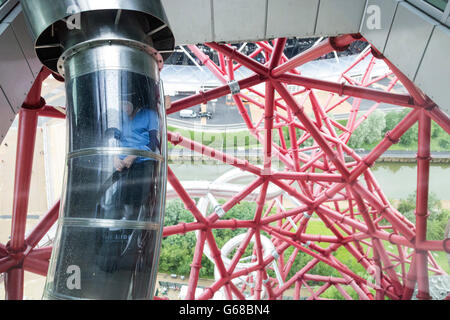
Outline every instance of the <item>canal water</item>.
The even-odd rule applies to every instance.
[[[417,181],[417,168],[415,163],[379,163],[370,168],[386,196],[390,199],[404,199],[416,190]],[[208,181],[212,181],[233,168],[231,166],[220,164],[202,164],[180,163],[171,163],[170,166],[180,180],[189,180],[193,181],[197,180]],[[430,192],[434,193],[439,200],[450,200],[450,164],[432,164],[430,170]]]

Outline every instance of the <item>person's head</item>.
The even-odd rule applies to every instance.
[[[133,115],[134,111],[134,105],[129,101],[128,100],[124,100],[123,102],[122,100],[122,109],[127,115],[131,117]]]

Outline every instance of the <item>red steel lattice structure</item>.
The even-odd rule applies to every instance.
[[[403,74],[374,49],[361,55],[342,76],[342,82],[338,83],[301,76],[296,68],[329,52],[345,50],[355,39],[364,40],[357,34],[329,38],[290,60],[283,54],[286,38],[256,43],[259,49],[247,56],[229,45],[210,43],[205,44],[219,53],[220,65],[216,64],[196,46],[188,46],[199,60],[224,84],[220,87],[176,101],[166,113],[170,114],[233,93],[232,97],[249,130],[264,145],[264,159],[262,167],[214,149],[175,133],[168,132],[169,142],[255,175],[254,181],[209,216],[205,217],[169,167],[168,180],[196,221],[165,227],[163,236],[197,232],[197,240],[188,285],[187,299],[194,299],[204,251],[207,245],[220,277],[197,298],[210,299],[221,289],[227,299],[244,299],[245,285],[239,286],[234,280],[243,276],[251,283],[250,294],[255,299],[281,299],[286,290],[294,287],[294,299],[301,298],[301,287],[309,290],[309,299],[321,299],[321,294],[333,286],[347,299],[352,299],[343,286],[350,286],[361,299],[411,299],[416,285],[419,299],[430,299],[428,273],[445,274],[429,251],[450,251],[450,240],[428,241],[426,235],[430,157],[430,127],[433,119],[450,135],[450,119]],[[59,201],[25,238],[25,232],[35,136],[38,116],[64,118],[64,114],[45,103],[41,96],[41,84],[51,73],[44,68],[37,78],[19,114],[19,124],[11,237],[7,245],[0,244],[0,273],[5,272],[6,299],[23,299],[24,270],[46,276],[51,252],[51,247],[35,248],[58,218]],[[415,123],[419,124],[417,163],[417,196],[416,223],[410,222],[390,204],[369,169],[381,155],[401,138]],[[370,153],[362,158],[347,145],[352,133],[381,103],[397,105],[412,110],[379,143]],[[229,264],[225,263],[212,231],[223,228],[244,230],[245,235]],[[253,220],[244,221],[227,218],[226,212],[259,188],[260,192]],[[374,283],[356,273],[332,255],[340,248],[345,248],[366,271],[376,279]],[[279,205],[284,199],[266,200],[267,190],[272,183],[299,203],[298,207],[286,210]],[[332,119],[328,113],[353,96],[352,108],[346,127]],[[241,92],[232,92],[235,71],[244,66],[255,73],[249,77],[236,82],[241,90],[246,89],[262,99],[257,100]],[[308,234],[306,228],[313,214],[332,232],[333,236]],[[349,77],[345,73],[371,54],[371,60],[360,83]],[[309,273],[319,263],[327,264],[339,272],[341,277],[328,277]],[[255,243],[252,267],[236,268],[251,240]],[[371,79],[373,64],[381,58],[392,70],[383,76]],[[313,259],[288,278],[294,260],[301,251]],[[253,122],[244,105],[244,99],[264,110],[261,120]],[[270,255],[264,254],[261,233],[269,234],[276,251]],[[389,76],[393,78],[386,91],[371,89],[371,85]],[[357,117],[362,98],[375,102],[362,118]],[[274,260],[280,268],[281,282],[267,273]],[[328,104],[322,104],[316,96],[317,90],[329,92]],[[390,92],[398,81],[409,91],[405,94]],[[273,158],[283,163],[285,170],[277,171],[272,168]],[[304,106],[307,99],[311,102],[314,118],[306,114]],[[252,58],[262,52],[268,60],[263,65]],[[397,254],[385,249],[385,242],[397,247]],[[315,141],[313,147],[303,147],[302,143],[311,138]],[[313,290],[306,281],[315,281],[323,285]],[[288,90],[287,84],[299,86],[300,90],[293,93]],[[259,92],[254,86],[265,83],[265,92]],[[280,144],[275,143],[273,131],[279,132]],[[340,96],[338,103],[331,105],[332,97]],[[288,138],[294,142],[289,148],[285,142]],[[293,248],[292,254],[286,256],[287,248]],[[297,129],[304,133],[297,137]],[[346,162],[345,155],[353,160]],[[297,181],[299,188],[292,186]]]

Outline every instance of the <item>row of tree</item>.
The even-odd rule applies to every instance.
[[[392,111],[387,113],[377,110],[374,112],[364,121],[360,125],[353,133],[349,142],[349,146],[353,148],[362,148],[371,149],[374,143],[379,142],[385,135],[389,131],[395,128],[400,121],[411,111],[406,109],[400,112]],[[433,122],[432,125],[432,139],[437,141],[438,146],[445,151],[450,149],[450,137],[437,123]],[[416,123],[402,136],[399,142],[400,146],[407,148],[416,148],[418,140],[418,124]]]
[[[401,111],[392,111],[387,113],[377,110],[370,114],[354,131],[349,141],[349,146],[355,149],[359,148],[370,149],[384,137],[386,133],[394,128],[407,114],[411,110],[405,109]],[[250,148],[262,148],[262,144],[246,130],[238,132],[223,132],[219,133],[199,132],[169,127],[170,131],[177,132],[190,139],[219,150],[223,150],[241,147]],[[440,126],[433,122],[432,127],[432,139],[438,142],[435,144],[442,150],[450,150],[450,136]],[[418,135],[418,125],[416,122],[401,138],[399,142],[400,146],[406,149],[414,149],[417,147]],[[287,148],[291,148],[291,135],[288,127],[283,127],[282,130],[285,144]],[[277,129],[273,131],[273,139],[276,144],[281,145],[281,138]],[[305,147],[312,146],[314,141],[311,137],[299,147]],[[304,132],[296,127],[296,139],[302,136]],[[338,120],[342,125],[347,126],[347,120]],[[173,144],[169,144],[169,148],[174,148]],[[342,133],[337,128],[337,133]]]

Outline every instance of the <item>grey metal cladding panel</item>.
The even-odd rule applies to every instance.
[[[5,94],[13,109],[17,112],[20,108],[33,82],[33,76],[27,62],[17,41],[12,28],[10,24],[0,24],[0,85],[3,89]]]
[[[267,29],[266,38],[284,37],[304,37],[313,36],[314,32],[319,2],[319,0],[268,0],[268,6]]]
[[[0,13],[0,22],[4,22],[4,19],[9,13],[19,2],[19,0],[9,0],[1,6]]]
[[[171,27],[174,34],[177,45],[202,43],[213,40],[211,17],[211,0],[190,0],[186,1],[174,0],[162,0],[162,3],[169,21]]]
[[[17,17],[12,23],[13,30],[25,56],[28,62],[30,68],[35,78],[37,76],[42,67],[42,65],[37,56],[34,49],[34,43],[32,39],[28,30],[23,12],[20,12]]]
[[[1,144],[8,131],[15,117],[15,115],[10,106],[1,89],[0,87],[0,142]]]
[[[383,53],[394,17],[397,6],[401,1],[399,0],[368,0],[361,26],[361,34],[376,48]]]
[[[267,14],[267,0],[215,0],[213,3],[215,41],[225,41],[230,42],[234,41],[257,40],[265,39],[266,20]]]
[[[402,2],[398,6],[384,52],[384,55],[406,75],[409,79],[414,80],[417,71],[433,29],[437,22],[409,4]]]
[[[435,103],[449,115],[450,115],[450,101],[449,96],[450,90],[450,61],[449,57],[450,47],[450,30],[444,26],[437,26],[434,30],[425,53],[423,59],[416,76],[415,82]]]
[[[360,26],[366,2],[365,0],[320,0],[319,10],[317,20],[316,30],[315,31],[316,35],[325,36],[331,36],[350,33],[358,33],[360,29]]]

